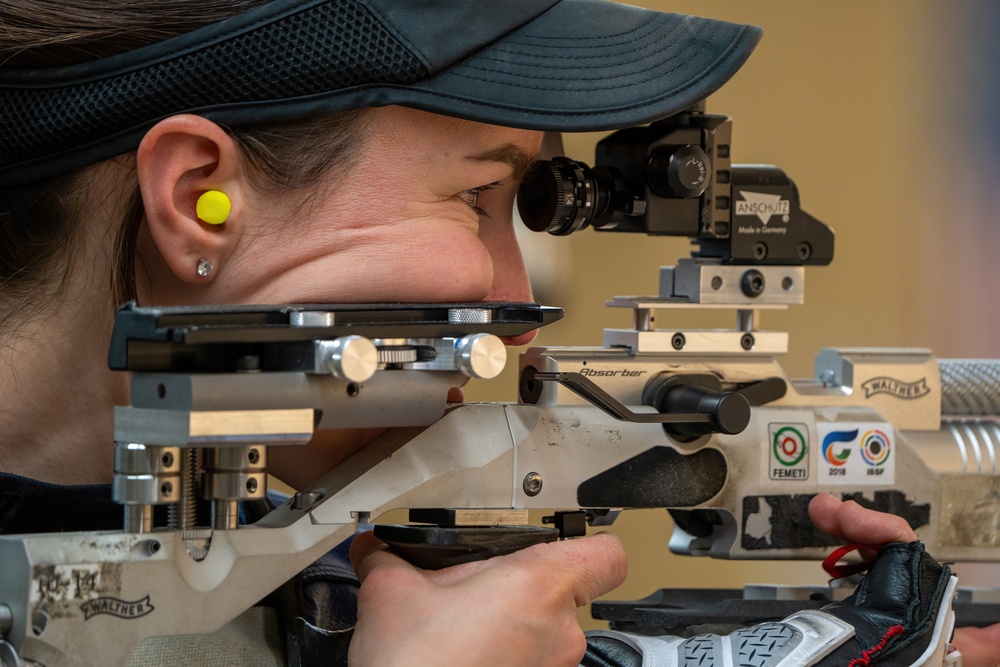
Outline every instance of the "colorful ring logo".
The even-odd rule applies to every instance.
[[[772,447],[775,457],[780,464],[787,467],[795,466],[802,460],[806,453],[806,438],[799,430],[791,426],[784,426],[776,431],[773,438]]]
[[[865,433],[861,440],[860,450],[862,458],[868,465],[873,467],[882,465],[889,457],[891,448],[891,444],[888,436],[884,432],[874,429]]]
[[[822,445],[822,455],[830,465],[839,467],[845,465],[852,451],[848,448],[844,448],[838,453],[833,452],[833,444],[840,442],[851,442],[855,440],[858,434],[858,429],[851,431],[832,431],[825,436]]]

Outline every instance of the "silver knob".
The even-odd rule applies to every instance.
[[[487,324],[492,322],[493,311],[485,308],[453,308],[448,310],[448,320],[450,324]]]
[[[334,326],[336,321],[336,317],[334,312],[326,311],[294,311],[289,314],[289,322],[290,326],[298,328],[311,328],[318,327],[329,328]]]
[[[465,336],[457,341],[455,347],[455,360],[457,368],[467,376],[480,379],[490,379],[496,377],[504,368],[507,357],[506,347],[498,337],[488,333],[481,333]]]
[[[331,374],[338,378],[354,382],[365,382],[373,376],[378,366],[378,351],[374,344],[367,338],[357,335],[351,335],[338,338],[326,344],[325,350],[328,354],[326,358],[326,365]]]
[[[13,626],[13,613],[10,607],[5,604],[0,604],[0,638],[8,634]]]

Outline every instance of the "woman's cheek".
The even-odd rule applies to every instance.
[[[399,263],[410,266],[409,276],[405,278],[402,271],[397,273],[402,280],[394,280],[398,293],[412,293],[411,301],[476,301],[484,299],[491,290],[494,276],[493,258],[489,250],[474,232],[467,231],[418,250],[408,259],[399,258]]]

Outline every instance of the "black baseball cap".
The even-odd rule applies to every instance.
[[[690,108],[724,84],[745,61],[763,34],[757,27],[637,8],[604,0],[275,0],[265,5],[166,41],[107,58],[68,67],[34,70],[0,69],[0,187],[19,185],[50,177],[135,149],[148,129],[164,117],[189,112],[229,126],[288,121],[341,110],[374,106],[401,105],[492,124],[549,131],[605,130],[650,122]]]

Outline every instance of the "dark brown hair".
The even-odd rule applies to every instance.
[[[55,67],[91,61],[168,39],[266,3],[268,0],[26,0],[3,0],[0,4],[0,69],[29,69]],[[61,293],[71,268],[64,256],[84,222],[78,214],[90,191],[89,168],[20,188],[0,188],[0,332],[15,315],[28,315],[32,304],[39,307]],[[349,169],[363,142],[366,116],[364,110],[342,112],[293,123],[226,128],[240,148],[255,187],[262,191],[298,189],[317,182],[321,177],[335,177]],[[144,213],[137,182],[126,197],[124,218],[116,230],[114,270],[110,280],[114,306],[135,297],[135,253],[138,230]]]

